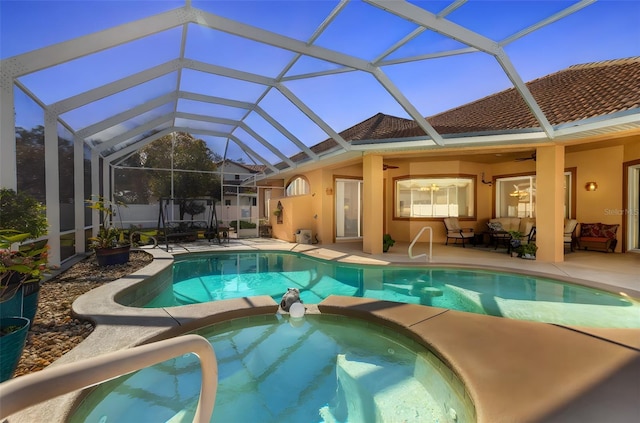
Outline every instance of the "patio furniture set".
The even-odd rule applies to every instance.
[[[493,245],[495,250],[500,246],[507,247],[507,253],[511,253],[512,241],[514,234],[521,234],[521,244],[535,243],[536,235],[536,226],[535,219],[510,217],[490,219],[487,225],[487,231],[475,232],[473,228],[461,226],[458,218],[450,217],[443,220],[446,231],[446,246],[451,238],[456,244],[460,239],[463,247],[470,242],[473,246],[483,242],[488,247]],[[563,236],[564,245],[572,252],[576,249],[594,250],[608,252],[609,250],[614,251],[617,243],[616,235],[619,224],[589,223],[579,224],[576,219],[565,219],[564,223]]]

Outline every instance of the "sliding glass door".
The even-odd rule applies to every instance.
[[[522,176],[499,178],[496,179],[496,217],[536,217],[536,205],[537,187],[535,174],[528,176]],[[573,218],[572,213],[573,208],[572,203],[572,172],[565,172],[564,191],[564,218]]]
[[[624,209],[616,212],[616,214],[622,214],[626,224],[626,251],[640,252],[640,164],[633,164],[627,167],[627,202]]]
[[[362,188],[363,184],[362,180],[348,179],[336,179],[335,195],[336,217],[336,240],[345,239],[356,239],[362,237]]]

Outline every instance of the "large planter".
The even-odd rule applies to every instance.
[[[0,319],[0,329],[1,333],[0,340],[0,382],[10,379],[13,375],[21,357],[26,341],[30,323],[29,319],[22,317],[9,317]],[[13,328],[12,332],[5,333],[9,328]]]
[[[11,297],[3,298],[0,302],[0,318],[11,317],[24,317],[30,320],[31,324],[34,320],[39,300],[40,283],[35,282],[22,285]]]
[[[126,246],[111,248],[95,249],[96,256],[99,266],[105,266],[118,265],[125,264],[129,262],[130,252],[130,245],[126,245]]]

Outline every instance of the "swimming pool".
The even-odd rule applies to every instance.
[[[356,319],[337,316],[310,315],[300,319],[273,315],[240,319],[202,329],[196,332],[208,339],[214,347],[218,361],[219,383],[212,422],[398,422],[475,421],[475,410],[461,382],[437,357],[416,343],[394,331]],[[120,421],[191,421],[199,393],[200,371],[198,361],[191,353],[104,384],[91,393],[74,413],[70,422],[92,421],[104,423]]]
[[[640,303],[630,298],[595,289],[545,278],[492,271],[438,267],[354,265],[327,261],[289,252],[237,252],[200,255],[190,255],[176,259],[173,268],[173,284],[147,303],[145,307],[167,307],[258,295],[269,295],[278,302],[288,287],[300,288],[302,302],[318,303],[330,295],[356,296],[432,306],[515,319],[594,327],[640,328]]]

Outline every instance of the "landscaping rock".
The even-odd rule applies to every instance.
[[[130,274],[151,263],[153,259],[151,255],[143,251],[131,251],[130,262],[124,265],[99,267],[93,255],[77,263],[58,275],[44,282],[41,287],[38,308],[24,351],[15,373],[14,377],[42,370],[87,338],[94,329],[92,322],[79,320],[71,315],[71,306],[77,297],[91,290],[104,284]]]

